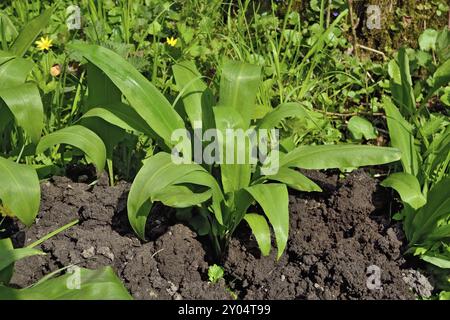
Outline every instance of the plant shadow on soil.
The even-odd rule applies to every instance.
[[[16,287],[24,287],[34,283],[48,273],[72,264],[93,269],[108,265],[112,266],[135,299],[232,299],[229,289],[242,299],[413,299],[418,295],[429,295],[433,288],[424,276],[412,268],[402,255],[405,249],[405,240],[400,225],[390,220],[391,193],[382,187],[363,170],[357,170],[342,179],[334,172],[307,171],[303,172],[322,187],[323,193],[308,193],[290,192],[290,228],[287,248],[280,260],[276,262],[276,247],[267,258],[261,256],[254,238],[245,223],[240,226],[231,242],[223,262],[227,279],[214,284],[207,282],[207,270],[213,259],[206,239],[199,237],[186,226],[175,221],[173,209],[157,204],[150,215],[147,227],[147,242],[140,241],[133,233],[127,218],[126,201],[130,183],[120,181],[115,187],[109,187],[107,177],[103,175],[95,185],[86,184],[87,175],[68,175],[72,178],[55,177],[41,184],[42,199],[40,211],[35,224],[29,228],[9,219],[1,237],[11,236],[15,247],[21,247],[33,242],[59,227],[79,218],[80,223],[44,242],[40,247],[48,255],[31,257],[17,262],[11,284]],[[380,271],[380,286],[376,286],[376,278],[367,273],[368,266],[377,266]],[[372,278],[376,287],[369,285]]]

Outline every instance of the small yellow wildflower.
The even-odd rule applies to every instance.
[[[171,37],[170,38],[166,38],[168,39],[166,40],[167,44],[173,47],[175,47],[177,43],[177,38]]]
[[[49,50],[52,46],[52,41],[48,36],[46,37],[41,37],[40,40],[36,41],[35,43],[38,49],[42,51]]]
[[[14,217],[14,215],[10,209],[5,205],[0,204],[0,216],[7,217]]]

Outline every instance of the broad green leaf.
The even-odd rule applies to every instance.
[[[448,28],[444,28],[444,29],[440,31],[437,37],[436,42],[436,49],[437,57],[438,55],[440,61],[447,61],[450,56],[450,31]]]
[[[20,58],[16,58],[6,62],[0,66],[0,89],[4,89],[17,86],[23,84],[31,71],[33,67],[33,63],[32,61]]]
[[[43,107],[39,91],[35,84],[27,83],[13,87],[9,87],[6,89],[0,89],[0,99],[2,99],[11,111],[18,125],[24,129],[28,134],[33,142],[36,143],[39,141],[44,124],[44,114]]]
[[[36,148],[36,154],[42,153],[47,149],[55,145],[62,144],[67,144],[79,149],[85,153],[97,168],[99,174],[103,171],[106,159],[106,150],[103,141],[92,131],[80,125],[75,125],[73,126],[67,127],[47,135],[42,138]]]
[[[10,281],[13,275],[14,269],[14,263],[11,263],[10,265],[4,268],[0,269],[0,284],[4,284],[7,285]],[[0,252],[4,251],[10,251],[14,249],[13,246],[12,242],[10,238],[5,238],[7,239],[0,239]],[[0,253],[1,258],[3,255]]]
[[[161,138],[165,141],[168,146],[175,145],[171,140],[172,133],[176,130],[185,128],[183,121],[163,95],[137,70],[132,65],[117,54],[110,50],[96,45],[82,44],[69,44],[69,48],[82,54],[85,58],[103,71],[120,90],[135,110]]]
[[[245,123],[240,114],[232,107],[213,107],[217,131],[221,133],[218,138],[219,146],[219,150],[222,162],[221,167],[222,186],[225,194],[239,190],[249,185],[251,174],[251,168],[249,156],[249,139],[245,132]],[[239,143],[237,139],[226,134],[230,128],[230,133],[239,133],[239,130],[245,138],[245,144]]]
[[[433,75],[433,87],[430,91],[430,95],[434,93],[437,90],[449,84],[450,80],[450,60],[446,60],[442,65],[438,67],[438,68]]]
[[[209,188],[211,191],[211,195],[207,199],[212,196],[212,201],[210,209],[214,214],[219,224],[223,224],[221,204],[224,200],[224,197],[219,185],[215,178],[205,170],[197,170],[187,173],[189,174],[184,175],[173,181],[173,185],[178,185],[187,184],[205,187]],[[206,197],[207,193],[206,192],[204,196],[198,195],[198,200],[202,197]]]
[[[405,172],[416,176],[419,170],[418,155],[414,145],[414,137],[412,131],[412,126],[404,119],[399,111],[388,97],[384,97],[383,103],[386,114],[390,137],[392,146],[399,149],[402,155],[401,161]]]
[[[298,171],[287,167],[281,167],[276,174],[264,176],[265,179],[270,180],[281,182],[287,185],[291,188],[299,191],[314,192],[312,191],[321,192],[322,190],[318,185]]]
[[[450,224],[446,224],[438,227],[431,232],[431,233],[427,235],[427,241],[433,241],[431,242],[438,241],[439,241],[446,238],[450,238]]]
[[[436,42],[438,34],[437,30],[431,29],[427,29],[420,35],[418,40],[420,49],[424,51],[436,50]]]
[[[371,122],[364,118],[359,116],[354,116],[352,117],[351,117],[348,123],[348,129],[352,134],[353,138],[359,140],[363,138],[363,136],[366,140],[375,139],[377,138],[377,134],[376,131]]]
[[[108,77],[104,72],[95,65],[89,62],[87,66],[87,71],[88,97],[87,102],[88,108],[102,106],[109,106],[115,104],[120,104],[122,96],[121,91],[117,87]],[[125,107],[130,108],[129,105]]]
[[[42,14],[28,23],[19,34],[10,49],[11,52],[20,57],[22,57],[33,43],[33,42],[50,21],[51,16],[53,12],[53,8],[48,9]]]
[[[212,195],[212,191],[208,190],[204,192],[197,193],[192,191],[189,187],[181,185],[170,185],[157,192],[155,192],[152,198],[154,201],[158,201],[162,202],[166,206],[177,208],[185,208],[194,206],[202,203],[210,199]]]
[[[434,265],[444,269],[450,269],[450,259],[447,257],[443,255],[437,255],[439,254],[434,255],[430,255],[424,254],[426,255],[421,255],[421,259]]]
[[[62,276],[41,282],[29,288],[19,289],[15,289],[3,286],[0,286],[0,300],[94,300],[131,300],[132,298],[116,275],[111,267],[105,267],[98,270],[90,270],[82,268],[75,268],[72,273],[69,272]]]
[[[148,216],[155,200],[155,195],[161,197],[160,192],[165,188],[171,185],[187,183],[196,183],[201,185],[211,183],[211,181],[205,182],[208,176],[215,181],[209,173],[198,164],[177,164],[173,162],[170,154],[161,152],[147,159],[134,180],[129,193],[127,205],[129,221],[135,232],[143,239],[145,238],[145,227]],[[188,176],[196,172],[200,173],[193,179],[194,176]],[[220,223],[222,218],[217,216],[220,212],[215,214]]]
[[[361,145],[340,144],[342,145],[300,146],[290,152],[280,159],[280,167],[295,167],[309,169],[353,168],[363,166],[383,164],[399,160],[400,158],[400,151],[394,148],[380,147]]]
[[[190,219],[189,220],[189,224],[196,232],[199,236],[205,236],[211,233],[211,224],[208,218],[202,215],[198,214]]]
[[[261,80],[261,67],[245,63],[233,61],[228,61],[223,65],[222,70],[220,86],[219,105],[235,109],[242,117],[245,129],[249,127],[256,101],[256,97]]]
[[[12,121],[13,121],[14,117],[13,115],[7,106],[5,106],[3,101],[0,100],[0,132],[3,132],[8,124]]]
[[[14,249],[12,246],[11,241],[8,237],[8,239],[0,239],[0,271],[1,271],[8,267],[15,262],[22,259],[30,256],[39,255],[45,255],[45,253],[39,250],[30,248],[24,248]]]
[[[450,215],[450,177],[447,177],[436,184],[429,192],[427,198],[427,203],[417,211],[412,222],[412,238],[409,242],[413,245],[419,244],[426,240],[428,235],[434,231],[438,227],[438,223],[441,219],[446,218]]]
[[[409,62],[408,57],[404,48],[400,48],[398,52],[397,59],[390,62],[388,66],[391,79],[391,83],[390,84],[393,97],[396,103],[400,106],[402,111],[412,114],[415,112],[416,108],[412,83],[409,66]]]
[[[10,160],[0,157],[0,199],[4,210],[10,214],[17,217],[22,222],[29,227],[32,224],[39,211],[40,197],[40,189],[39,180],[35,170],[31,166],[16,163]]]
[[[245,221],[246,220],[250,227],[254,236],[255,236],[257,242],[263,256],[268,256],[270,252],[271,246],[271,235],[269,226],[266,220],[263,215],[253,214],[249,213],[244,216]]]
[[[7,47],[7,41],[9,41],[17,38],[18,34],[18,32],[14,24],[11,20],[6,13],[0,12],[0,39],[2,42],[2,46],[6,51]]]
[[[412,227],[412,223],[414,219],[417,210],[416,210],[411,207],[406,203],[403,203],[403,208],[399,214],[398,214],[400,217],[399,221],[403,219],[403,228],[405,232],[407,239],[411,239],[412,237],[412,233],[414,232],[414,228]]]
[[[396,190],[399,194],[403,202],[409,204],[412,208],[417,209],[421,207],[426,203],[426,199],[423,195],[421,191],[420,185],[416,177],[408,173],[405,172],[393,173],[380,184],[385,187],[390,187]]]
[[[450,300],[450,291],[441,291],[439,295],[439,300]]]
[[[16,56],[7,52],[1,51],[0,52],[0,67],[4,64],[14,59]]]
[[[81,117],[79,124],[84,127],[90,130],[100,138],[104,144],[106,152],[106,159],[112,161],[113,157],[114,148],[120,144],[124,140],[126,136],[126,132],[121,128],[110,123],[106,121],[102,118],[88,117]]]
[[[277,254],[277,258],[280,258],[286,246],[288,238],[289,228],[289,212],[288,205],[289,201],[287,187],[283,184],[258,184],[256,185],[245,188],[260,205],[272,226],[274,231],[278,250]]]
[[[213,127],[213,116],[212,109],[213,99],[212,94],[201,78],[202,78],[195,65],[192,61],[184,61],[177,64],[172,67],[175,80],[180,91],[181,97],[183,101],[185,111],[188,116],[193,128],[203,123],[203,129],[207,129]]]
[[[124,139],[126,135],[124,131],[130,128],[128,121],[134,122],[140,120],[146,124],[138,114],[129,106],[122,103],[122,93],[107,76],[105,73],[92,63],[88,63],[87,68],[88,75],[87,80],[89,94],[83,116],[81,119],[80,124],[91,130],[102,139],[105,145],[108,168],[109,174],[111,179],[113,175],[113,158],[114,148]],[[126,116],[123,120],[121,116]],[[140,131],[145,133],[148,131]]]
[[[134,109],[127,105],[122,103],[114,103],[109,105],[93,107],[85,113],[82,118],[97,117],[102,119],[111,124],[126,130],[132,131],[136,132],[147,133],[151,131],[151,129],[145,121],[136,113]]]
[[[258,129],[270,129],[276,127],[283,119],[292,117],[312,119],[311,113],[314,113],[310,110],[309,110],[299,103],[294,102],[285,103],[281,104],[270,112],[264,116],[264,118],[259,121],[257,125]]]
[[[254,199],[251,194],[244,189],[241,189],[227,195],[225,205],[223,216],[225,231],[226,231],[227,226],[237,226],[242,220],[247,213],[250,206],[254,203]]]
[[[424,155],[424,166],[427,175],[428,174],[431,176],[434,173],[446,172],[446,170],[450,163],[450,126],[447,126],[446,130],[440,134],[434,136],[432,141],[429,146]]]

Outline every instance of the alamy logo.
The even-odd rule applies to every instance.
[[[367,18],[366,25],[369,30],[376,29],[381,29],[381,10],[379,6],[377,5],[369,5],[367,8],[366,12]]]
[[[367,276],[366,285],[369,290],[380,290],[382,289],[381,282],[381,270],[378,266],[374,265],[371,265],[367,267],[366,276]]]
[[[278,129],[247,129],[249,130],[227,128],[223,130],[215,129],[202,130],[201,123],[194,124],[193,134],[184,129],[175,130],[172,134],[171,139],[176,144],[172,151],[172,161],[177,164],[188,164],[194,162],[198,164],[248,164],[255,165],[261,163],[261,173],[265,175],[272,175],[278,173],[279,161],[279,134]]]
[[[66,23],[68,30],[77,30],[81,29],[81,14],[80,9],[78,6],[74,5],[70,5],[66,10],[67,20],[66,18]]]
[[[77,266],[72,266],[67,269],[67,274],[69,274],[69,275],[66,280],[66,285],[67,289],[72,290],[80,290],[81,288],[81,268]]]

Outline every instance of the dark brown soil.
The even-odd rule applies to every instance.
[[[386,191],[378,189],[377,182],[362,171],[358,171],[348,176],[346,180],[338,182],[337,175],[327,176],[316,171],[311,177],[322,185],[325,192],[319,195],[313,194],[290,195],[291,216],[289,241],[286,252],[277,263],[275,259],[276,255],[275,249],[269,257],[260,257],[255,243],[247,229],[232,241],[225,265],[228,273],[235,277],[237,287],[242,289],[241,296],[247,299],[414,299],[414,294],[402,278],[407,276],[403,269],[405,262],[401,255],[403,235],[399,226],[391,224],[388,219],[389,210]],[[379,267],[381,286],[377,289],[369,289],[367,283],[371,278],[367,272]]]
[[[76,219],[80,219],[80,223],[45,242],[41,247],[48,255],[28,258],[17,263],[12,285],[19,287],[30,285],[48,273],[71,264],[92,268],[111,265],[136,299],[232,299],[227,286],[241,298],[247,299],[413,299],[415,295],[405,280],[419,292],[426,282],[417,284],[420,275],[408,269],[401,254],[403,249],[403,236],[400,228],[389,221],[389,198],[385,190],[379,188],[377,182],[363,171],[356,171],[340,182],[338,175],[313,172],[306,173],[321,185],[325,192],[310,194],[299,193],[290,195],[291,218],[289,242],[285,253],[277,263],[275,248],[269,257],[261,257],[253,238],[245,225],[240,228],[231,243],[224,264],[227,282],[212,284],[207,281],[207,268],[212,263],[206,245],[187,226],[172,223],[173,210],[157,205],[149,220],[148,235],[149,242],[142,242],[135,237],[127,221],[126,200],[129,184],[123,182],[114,187],[108,187],[105,176],[94,186],[75,182],[67,178],[56,177],[42,184],[41,209],[36,223],[28,229],[10,222],[6,230],[12,237],[16,247],[23,246]],[[381,273],[381,288],[370,290],[367,284],[374,277],[367,274],[368,266],[377,266]]]
[[[181,224],[171,225],[164,213],[171,210],[163,207],[156,208],[150,219],[147,238],[154,240],[144,243],[134,236],[128,223],[126,212],[126,199],[130,184],[121,183],[114,187],[107,187],[107,179],[103,179],[95,186],[73,182],[67,178],[56,177],[41,186],[42,192],[41,209],[36,223],[27,230],[23,228],[12,237],[16,246],[23,246],[76,219],[80,219],[80,223],[45,242],[41,247],[48,255],[28,258],[17,263],[12,284],[21,287],[34,283],[44,275],[60,268],[71,264],[94,269],[102,266],[111,265],[123,280],[125,285],[136,299],[229,299],[230,297],[223,282],[218,284],[211,284],[206,281],[208,264],[205,260],[205,252],[193,231]]]

